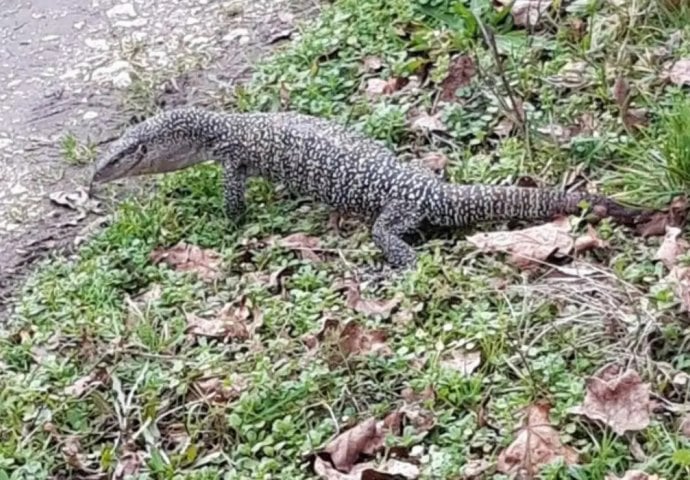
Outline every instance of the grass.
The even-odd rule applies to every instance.
[[[397,446],[421,446],[422,478],[456,478],[473,459],[491,462],[514,439],[521,409],[542,398],[552,403],[551,419],[564,442],[581,452],[578,466],[552,465],[539,472],[542,479],[600,479],[635,467],[669,480],[688,478],[690,442],[677,428],[679,414],[655,414],[649,428],[623,436],[567,412],[583,400],[586,378],[613,360],[636,367],[656,395],[679,405],[689,401],[687,388],[667,380],[690,369],[687,327],[672,293],[660,283],[665,271],[653,258],[659,241],[644,241],[606,222],[596,228],[612,247],[577,260],[604,270],[605,278],[581,276],[575,284],[526,275],[496,256],[478,256],[460,233],[419,243],[420,264],[415,270],[362,293],[371,300],[403,299],[389,319],[352,310],[337,283],[379,257],[364,226],[356,224],[340,235],[328,227],[328,209],[285,194],[279,187],[258,180],[250,182],[247,219],[235,229],[223,215],[219,168],[207,165],[163,177],[156,192],[121,203],[111,224],[72,258],[52,258],[42,264],[22,288],[17,312],[0,344],[0,479],[97,478],[130,468],[142,478],[316,478],[304,456],[325,444],[336,432],[373,415],[379,418],[401,404],[404,389],[435,392],[424,405],[436,422],[425,437],[411,431],[393,440]],[[450,158],[446,173],[454,181],[499,183],[529,175],[554,185],[574,176],[596,182],[604,191],[659,205],[687,189],[690,167],[689,108],[679,89],[656,82],[646,67],[632,61],[677,31],[688,41],[688,24],[673,23],[653,2],[637,1],[634,11],[592,1],[588,11],[561,15],[547,32],[531,35],[511,24],[511,17],[482,6],[481,18],[496,34],[497,47],[506,54],[500,70],[466,4],[450,1],[338,0],[305,27],[299,40],[263,61],[250,84],[238,88],[224,107],[241,111],[290,109],[338,119],[383,141],[400,154],[417,156],[439,150]],[[318,332],[326,317],[386,330],[391,355],[333,359],[328,338],[314,353],[304,337]],[[222,342],[189,334],[186,316],[213,316],[225,303],[248,302],[261,313],[261,324],[249,340]],[[150,252],[182,241],[215,251],[225,260],[222,275],[211,283],[151,261]],[[625,129],[610,91],[614,71],[623,71],[633,87],[633,107],[647,109],[651,122],[638,132]],[[437,103],[438,85],[456,54],[475,56],[480,70],[451,103]],[[501,138],[492,132],[506,113],[500,100],[507,95],[501,75],[524,104],[529,129]],[[370,101],[363,90],[368,78],[421,77],[421,88]],[[324,262],[314,262],[267,240],[299,232],[320,238]],[[448,134],[428,136],[409,128],[413,111],[439,110]],[[480,351],[482,364],[470,375],[462,375],[442,362],[457,351]],[[579,89],[568,86],[557,76],[564,64],[585,60],[592,68]],[[551,124],[568,125],[591,124],[566,143],[538,132]],[[128,96],[133,112],[152,109],[145,89]],[[383,71],[366,73],[361,66],[365,56],[380,57]],[[63,143],[66,159],[78,158],[78,141],[71,139]],[[490,470],[487,478],[509,478]]]

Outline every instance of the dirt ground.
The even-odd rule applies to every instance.
[[[36,261],[53,252],[69,252],[79,238],[98,225],[110,206],[84,197],[91,167],[67,161],[63,152],[63,140],[69,133],[85,144],[95,144],[99,152],[131,118],[125,98],[141,85],[161,84],[161,80],[175,79],[155,92],[155,104],[166,107],[182,104],[204,104],[217,91],[230,89],[237,83],[247,79],[257,58],[295,33],[298,20],[316,13],[319,4],[305,0],[139,0],[135,2],[108,0],[4,0],[0,16],[0,128],[0,316],[9,315],[12,295],[24,275]]]

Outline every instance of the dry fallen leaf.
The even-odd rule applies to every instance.
[[[570,234],[571,226],[567,217],[561,217],[549,223],[520,230],[515,230],[492,232],[484,232],[466,237],[467,241],[483,252],[487,253],[496,252],[505,252],[511,254],[511,261],[521,267],[529,266],[533,263],[539,263],[547,260],[557,254],[563,256],[569,254],[575,244]]]
[[[446,132],[446,127],[441,119],[442,112],[439,112],[433,115],[430,115],[426,113],[421,113],[413,118],[411,124],[413,129],[424,132]]]
[[[382,96],[391,94],[397,91],[401,88],[402,82],[397,78],[393,78],[386,80],[376,78],[367,80],[365,92],[370,99],[375,99]]]
[[[463,376],[468,376],[472,374],[481,363],[481,352],[477,351],[471,352],[467,352],[457,351],[450,358],[440,361],[440,364],[444,367],[458,372]]]
[[[86,212],[101,213],[102,211],[99,207],[99,202],[95,199],[91,198],[88,193],[82,187],[76,191],[72,192],[66,192],[62,191],[54,192],[49,195],[49,199],[56,204],[73,210]]]
[[[424,168],[436,173],[442,173],[445,169],[448,163],[448,157],[440,152],[427,152],[419,159],[418,164]]]
[[[621,479],[615,475],[611,474],[606,475],[605,480],[664,480],[656,475],[650,475],[644,472],[637,470],[628,470]]]
[[[196,397],[213,404],[220,405],[224,405],[238,398],[243,391],[247,388],[248,384],[247,380],[243,377],[234,373],[229,379],[224,380],[219,377],[215,376],[208,377],[201,379],[194,383]]]
[[[690,205],[687,198],[682,196],[675,197],[667,209],[653,213],[648,220],[638,225],[636,229],[638,234],[644,237],[657,236],[662,236],[666,234],[666,227],[683,227],[687,220],[687,216],[690,209]]]
[[[575,252],[583,252],[589,250],[605,248],[608,246],[608,243],[599,237],[597,231],[591,224],[587,224],[587,233],[578,237],[574,243],[574,248]]]
[[[690,414],[686,414],[681,420],[679,426],[679,430],[682,435],[687,438],[690,438]]]
[[[690,311],[690,267],[677,265],[672,267],[670,272],[661,282],[670,285],[681,304],[681,308],[680,310],[682,313]]]
[[[386,343],[387,335],[385,331],[381,330],[367,330],[354,320],[349,320],[340,332],[338,342],[341,350],[346,356],[374,354],[383,355],[390,355],[393,353]]]
[[[217,279],[220,275],[220,270],[221,256],[216,252],[209,249],[203,249],[197,246],[181,242],[171,248],[159,248],[154,250],[150,256],[151,260],[155,263],[163,262],[178,271],[195,273],[200,278],[205,281],[211,281]]]
[[[626,109],[623,115],[622,120],[627,129],[640,129],[648,125],[649,121],[648,115],[648,111],[643,108],[635,108],[631,109]]]
[[[515,26],[534,27],[546,18],[548,10],[552,3],[552,0],[498,0],[498,3],[504,6],[512,5],[511,12]]]
[[[357,464],[347,473],[340,472],[326,461],[317,456],[314,463],[314,471],[321,479],[332,480],[413,480],[419,477],[420,472],[418,467],[409,463],[390,458],[379,464],[374,461]]]
[[[551,123],[537,129],[537,131],[543,135],[547,136],[554,141],[555,144],[560,145],[566,145],[577,133],[577,126],[571,126],[565,127],[555,123]]]
[[[366,451],[372,452],[376,447],[379,447],[380,437],[377,432],[377,427],[378,421],[374,418],[369,418],[363,422],[344,432],[331,441],[322,451],[330,455],[330,459],[335,468],[341,471],[349,472],[357,461],[360,455]]]
[[[85,463],[86,457],[82,451],[78,436],[68,436],[65,440],[65,442],[61,449],[63,455],[67,464],[68,464],[73,468],[79,471],[85,471]]]
[[[383,63],[380,57],[372,55],[367,55],[369,56],[364,57],[363,62],[364,67],[367,72],[373,72],[377,71],[381,69],[383,65]]]
[[[186,318],[188,325],[187,331],[193,335],[224,339],[224,341],[232,339],[235,340],[245,340],[249,338],[260,325],[262,321],[261,311],[254,307],[246,297],[242,297],[237,301],[226,304],[212,319],[202,318],[194,314],[187,313]],[[247,322],[251,315],[252,323]]]
[[[113,475],[113,480],[120,480],[129,479],[136,476],[144,460],[144,453],[146,452],[136,450],[134,446],[127,448],[119,457]]]
[[[468,462],[462,469],[462,478],[465,480],[471,480],[475,479],[486,478],[484,475],[487,471],[494,467],[495,465],[483,459],[473,459]]]
[[[627,431],[637,431],[642,430],[648,426],[650,421],[650,385],[643,383],[636,371],[630,369],[620,373],[621,368],[616,365],[610,365],[586,380],[586,392],[584,401],[582,405],[574,407],[571,412],[594,420],[601,421],[619,435],[623,435]]]
[[[670,81],[676,85],[680,86],[685,85],[690,85],[690,58],[684,58],[675,62],[671,67],[668,72],[668,77]]]
[[[629,99],[630,89],[629,83],[623,75],[619,74],[616,79],[612,88],[612,95],[616,103],[621,110],[625,110],[627,107]]]
[[[676,265],[678,256],[686,252],[690,246],[686,240],[682,238],[679,238],[682,231],[680,228],[674,227],[666,227],[666,234],[660,247],[655,256],[655,259],[661,260],[662,263],[670,270]]]
[[[519,431],[516,438],[511,445],[499,454],[497,466],[498,471],[505,474],[512,474],[526,471],[529,477],[533,477],[541,467],[562,458],[566,464],[574,464],[578,462],[578,453],[570,447],[562,445],[558,431],[550,424],[548,416],[551,406],[545,402],[539,402],[528,407],[526,411],[526,419],[523,426]]]
[[[459,55],[452,59],[447,76],[442,82],[440,86],[441,90],[440,99],[443,101],[451,101],[455,99],[455,95],[458,89],[469,84],[476,73],[476,69],[474,61],[472,57],[468,55]]]
[[[352,281],[347,281],[343,283],[334,285],[335,289],[347,288],[346,301],[348,307],[362,314],[370,316],[380,316],[386,319],[396,307],[400,304],[401,298],[397,296],[387,300],[381,300],[367,299],[363,298],[358,284]]]
[[[313,262],[319,262],[323,259],[315,252],[320,248],[320,239],[317,237],[306,235],[302,233],[296,233],[278,240],[277,245],[287,249],[299,252],[301,258],[309,260]]]
[[[97,368],[87,375],[80,378],[71,385],[65,388],[64,393],[70,396],[79,397],[92,387],[104,384],[108,378],[108,373],[105,369]]]

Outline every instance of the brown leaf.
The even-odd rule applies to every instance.
[[[680,228],[674,227],[666,227],[666,234],[660,247],[655,256],[655,259],[661,260],[662,263],[670,270],[676,265],[678,256],[683,254],[688,250],[689,246],[688,242],[684,238],[679,238],[682,231]]]
[[[640,108],[635,108],[633,109],[626,109],[623,115],[622,120],[625,126],[629,129],[640,129],[648,125],[649,121],[646,109]]]
[[[87,375],[80,378],[71,385],[65,388],[64,393],[70,396],[79,397],[92,387],[104,384],[108,378],[108,372],[102,368],[97,368]]]
[[[419,164],[424,168],[437,173],[442,173],[449,162],[447,156],[440,152],[428,152],[423,155],[419,160]]]
[[[320,249],[320,240],[318,237],[310,236],[301,233],[297,233],[285,237],[277,241],[277,244],[281,247],[299,252],[301,258],[309,260],[313,262],[319,262],[323,259],[314,251]]]
[[[626,110],[627,108],[630,91],[629,83],[625,77],[619,74],[616,78],[612,90],[612,95],[616,103],[621,110]]]
[[[526,419],[524,425],[519,431],[516,438],[511,445],[499,454],[497,466],[498,471],[505,474],[512,474],[525,471],[532,479],[541,467],[562,458],[567,465],[578,463],[578,455],[576,451],[569,447],[562,444],[560,440],[559,433],[549,422],[549,413],[551,406],[545,402],[539,402],[528,407],[526,413]]]
[[[372,443],[380,441],[377,431],[377,421],[374,417],[369,419],[344,432],[331,441],[323,450],[326,453],[330,454],[331,461],[335,468],[344,472],[349,472],[357,461],[359,457],[365,450],[372,451]]]
[[[389,95],[397,91],[401,88],[402,84],[401,80],[397,78],[391,78],[387,80],[376,78],[368,80],[365,90],[366,95],[371,99],[375,99],[382,96]]]
[[[75,436],[70,436],[66,438],[64,445],[61,447],[61,451],[65,459],[66,463],[76,470],[83,471],[85,468],[85,457],[81,449],[79,438]]]
[[[339,336],[339,345],[345,356],[374,354],[383,355],[391,355],[392,352],[386,343],[387,335],[385,331],[381,330],[367,330],[354,320],[351,320],[346,323]]]
[[[196,397],[212,404],[220,405],[224,405],[237,399],[248,386],[247,380],[243,377],[237,374],[232,374],[229,379],[224,380],[217,376],[203,378],[194,383],[196,393]]]
[[[226,341],[231,339],[236,340],[247,340],[262,323],[262,315],[259,309],[253,307],[250,300],[243,296],[237,301],[225,304],[215,317],[210,319],[200,317],[194,314],[187,313],[186,318],[188,325],[187,331],[192,334],[198,336],[202,336],[222,339]],[[251,323],[247,321],[251,316],[252,319]]]
[[[412,119],[412,128],[419,131],[426,132],[445,132],[447,129],[440,117],[441,117],[442,112],[439,112],[433,115],[430,115],[426,113],[422,113],[418,115]]]
[[[627,370],[621,374],[618,365],[610,365],[586,380],[586,394],[583,404],[572,409],[572,413],[583,415],[590,419],[600,421],[607,425],[617,434],[622,435],[627,431],[637,431],[642,430],[648,426],[650,421],[650,386],[642,382],[638,374],[633,370]]]
[[[608,247],[608,243],[599,237],[597,231],[591,224],[587,224],[587,233],[578,237],[574,243],[574,248],[575,252],[583,252],[588,250],[599,249]]]
[[[458,55],[451,62],[447,76],[440,85],[441,89],[440,99],[443,101],[450,101],[454,100],[458,89],[469,84],[476,73],[476,69],[474,61],[472,57],[468,55]]]
[[[671,67],[668,72],[668,77],[670,81],[676,85],[680,86],[685,85],[690,85],[690,58],[684,58],[675,62]]]
[[[485,232],[466,237],[467,241],[483,252],[487,253],[494,252],[503,252],[510,253],[512,262],[522,267],[528,266],[532,263],[537,263],[546,261],[555,254],[566,255],[573,249],[574,242],[570,234],[571,227],[567,217],[562,217],[552,222],[541,225],[520,230]]]
[[[481,352],[477,351],[471,352],[465,352],[459,351],[454,353],[451,358],[439,361],[443,367],[459,372],[462,376],[468,376],[472,374],[481,363]]]
[[[334,286],[336,289],[347,288],[346,301],[348,307],[362,314],[370,316],[380,316],[386,319],[396,307],[400,304],[401,299],[398,295],[391,299],[385,300],[375,300],[362,298],[359,286],[356,282],[348,281],[343,284]]]
[[[120,480],[129,479],[137,475],[144,460],[144,452],[134,449],[134,447],[124,449],[125,450],[119,458],[113,474],[113,480]]]
[[[161,262],[165,263],[175,270],[183,272],[192,272],[199,276],[199,278],[205,281],[211,281],[220,277],[220,271],[221,257],[217,252],[209,249],[202,249],[195,245],[191,245],[181,242],[169,249],[163,248],[155,249],[150,256],[151,260],[155,263]]]
[[[673,199],[668,208],[652,214],[646,222],[640,223],[637,227],[637,233],[644,237],[657,236],[662,236],[666,234],[666,227],[677,227],[682,228],[685,224],[690,206],[686,197],[679,196]]]
[[[615,475],[611,474],[606,475],[605,480],[664,480],[656,475],[650,475],[644,472],[637,470],[628,470],[621,479]]]

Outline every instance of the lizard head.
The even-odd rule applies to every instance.
[[[113,142],[103,156],[96,162],[90,184],[108,182],[126,177],[175,171],[205,160],[203,139],[194,136],[194,119],[198,119],[196,112],[191,110],[176,110],[162,113],[149,118],[127,129],[122,136]]]

